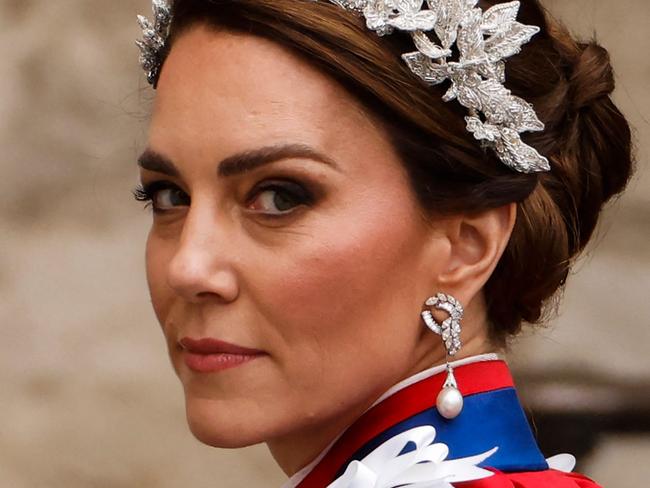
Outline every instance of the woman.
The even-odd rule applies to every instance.
[[[147,149],[139,159],[142,183],[135,197],[152,205],[154,217],[147,245],[147,275],[153,306],[167,341],[171,362],[185,390],[187,420],[194,435],[208,445],[234,448],[265,442],[281,468],[291,477],[287,487],[449,487],[594,488],[596,483],[571,472],[571,457],[543,458],[519,404],[506,364],[496,355],[524,323],[541,323],[544,311],[564,284],[572,263],[588,242],[604,203],[624,189],[632,171],[629,125],[608,96],[615,86],[606,50],[593,43],[579,44],[533,0],[504,3],[468,0],[382,1],[245,0],[233,1],[176,0],[173,6],[154,0],[155,22],[139,19],[145,31],[141,61],[156,92]]]

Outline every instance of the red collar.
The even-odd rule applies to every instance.
[[[345,465],[355,452],[376,436],[393,426],[417,414],[433,407],[436,401],[436,394],[431,393],[440,391],[446,378],[446,371],[412,384],[388,397],[368,410],[348,428],[332,446],[322,459],[295,488],[324,488],[333,481],[341,467]],[[514,386],[513,380],[505,362],[501,360],[493,360],[472,363],[453,368],[461,392],[464,396],[491,391]]]

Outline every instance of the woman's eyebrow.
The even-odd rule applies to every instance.
[[[180,177],[180,172],[169,158],[151,149],[146,149],[137,160],[138,166],[147,170],[164,174],[174,177]]]
[[[280,144],[244,151],[228,157],[221,161],[218,166],[218,175],[222,177],[228,177],[251,171],[262,166],[279,160],[293,158],[307,158],[330,166],[335,169],[340,169],[335,161],[308,145],[304,144]],[[175,177],[180,177],[180,171],[169,158],[151,149],[146,149],[138,159],[138,164],[141,168]]]
[[[229,157],[223,160],[219,165],[218,172],[219,176],[228,177],[250,171],[259,167],[279,160],[293,158],[305,158],[314,160],[328,165],[338,170],[338,165],[330,158],[308,145],[304,144],[282,144],[280,145],[267,146],[252,150],[242,152]]]

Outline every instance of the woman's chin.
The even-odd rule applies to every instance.
[[[246,410],[241,410],[226,408],[218,402],[203,399],[186,401],[186,416],[189,428],[196,439],[209,446],[221,448],[240,448],[264,442],[266,429],[262,426],[256,425],[254,413],[247,415]]]

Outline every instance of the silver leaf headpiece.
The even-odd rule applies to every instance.
[[[169,28],[172,19],[171,10],[171,5],[165,0],[153,0],[152,7],[154,16],[153,23],[145,17],[141,15],[137,16],[138,22],[143,31],[143,39],[135,41],[140,50],[140,56],[139,60],[142,67],[146,72],[148,82],[155,87],[157,80],[163,61],[163,52],[167,40]]]
[[[449,80],[451,85],[443,97],[444,102],[456,100],[469,111],[465,118],[467,130],[486,147],[493,149],[502,162],[512,169],[524,173],[550,171],[550,165],[547,159],[521,140],[520,133],[530,131],[540,131],[545,128],[530,104],[505,88],[505,59],[517,53],[540,29],[536,26],[525,25],[516,21],[520,5],[519,1],[497,4],[484,12],[477,5],[479,0],[425,0],[428,8],[424,8],[424,0],[328,0],[332,3],[363,16],[369,29],[381,36],[391,34],[395,29],[408,32],[413,40],[416,50],[402,55],[410,70],[428,85],[437,85]],[[137,17],[144,32],[144,41],[138,41],[141,51],[141,62],[150,83],[154,85],[162,62],[162,53],[171,19],[169,3],[165,0],[153,0],[155,21],[153,25],[142,16]],[[454,44],[459,55],[457,60],[451,60]]]

